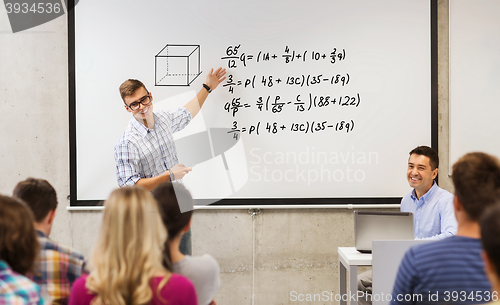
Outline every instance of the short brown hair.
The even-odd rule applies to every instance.
[[[432,170],[433,170],[439,167],[439,158],[437,153],[433,148],[426,146],[418,146],[409,152],[410,157],[413,154],[419,155],[423,155],[429,158],[430,160],[430,165]]]
[[[128,79],[121,84],[119,88],[120,94],[123,100],[126,97],[133,95],[135,91],[142,87],[147,90],[145,86],[141,81],[134,79]]]
[[[481,239],[484,251],[486,252],[489,258],[494,266],[497,276],[500,277],[500,238],[498,238],[500,235],[500,200],[491,208],[487,210],[481,218],[480,224],[481,232]]]
[[[495,203],[500,199],[500,162],[498,158],[488,154],[480,152],[473,152],[463,156],[452,166],[452,179],[455,189],[455,193],[471,220],[478,221],[484,211]]]
[[[33,217],[32,213],[25,203],[16,198],[0,195],[0,213],[1,217],[0,226],[0,260],[4,260],[16,272],[24,275],[28,272],[33,271],[34,263],[38,253],[39,246],[33,223]]]
[[[27,178],[27,179],[18,183],[13,192],[13,196],[21,199],[28,204],[34,215],[36,222],[40,222],[53,210],[57,208],[57,195],[55,190],[49,182],[43,179]]]

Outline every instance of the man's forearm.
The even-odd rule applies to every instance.
[[[189,102],[184,106],[191,114],[193,118],[197,115],[200,110],[208,96],[210,92],[216,89],[221,82],[225,79],[226,70],[220,67],[215,71],[211,69],[206,78],[206,82],[194,99]],[[204,87],[207,86],[207,88]]]
[[[200,110],[207,98],[209,93],[208,92],[205,88],[202,88],[198,93],[195,98],[194,98],[184,106],[191,114],[193,118],[198,114]]]
[[[170,181],[170,174],[167,172],[160,175],[150,178],[143,178],[138,180],[136,184],[137,185],[143,187],[149,191],[152,191],[155,187],[164,182],[166,182]]]

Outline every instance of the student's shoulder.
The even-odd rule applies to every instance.
[[[10,269],[7,264],[0,260],[0,304],[44,304],[40,289],[38,285],[30,279]]]
[[[86,281],[88,277],[88,274],[84,274],[77,279],[76,279],[72,286],[72,289],[77,290],[85,289]]]
[[[42,251],[47,250],[57,251],[58,252],[68,256],[69,257],[75,259],[84,260],[84,255],[79,252],[68,246],[57,242],[51,239],[43,237],[39,237],[40,246]]]
[[[35,282],[28,278],[12,270],[7,271],[3,273],[0,279],[1,286],[0,291],[2,293],[9,293],[9,291],[15,293],[19,291],[21,292],[25,291],[29,292],[30,291],[39,291],[39,286]]]
[[[436,260],[442,257],[445,259],[449,258],[449,253],[459,253],[463,251],[469,251],[466,249],[475,248],[479,240],[467,238],[459,236],[451,236],[440,240],[432,241],[422,244],[411,247],[408,251],[409,254],[416,262],[432,258]]]
[[[190,280],[185,276],[181,274],[176,273],[172,273],[170,276],[168,283],[174,283],[183,285],[186,284],[192,284]]]
[[[198,257],[199,261],[203,263],[214,268],[220,269],[217,261],[214,257],[207,253]]]
[[[56,262],[58,266],[64,266],[68,273],[77,276],[81,274],[86,265],[85,259],[83,255],[79,252],[68,246],[57,242],[47,238],[39,238],[40,246],[40,260],[47,262],[49,261]]]
[[[86,283],[88,276],[89,275],[85,274],[76,279],[75,281],[71,286],[71,292],[70,294],[69,305],[78,304],[91,304],[91,303],[95,296],[95,294],[87,289],[86,287]]]
[[[218,262],[216,261],[214,257],[209,254],[204,254],[200,256],[186,256],[183,262],[182,260],[181,263],[184,263],[185,267],[190,267],[190,269],[203,270],[214,270],[216,269],[218,273],[219,267]]]
[[[192,282],[186,277],[175,273],[173,273],[168,276],[167,282],[164,285],[160,287],[161,283],[164,282],[165,278],[164,276],[153,277],[151,283],[151,287],[153,291],[157,291],[159,289],[161,298],[157,298],[155,293],[152,302],[149,304],[165,304],[165,299],[168,304],[197,304],[196,291]]]
[[[217,264],[217,262],[213,256],[207,253],[199,256],[186,256],[188,257],[193,261],[199,262],[202,263],[213,263]]]
[[[166,283],[162,289],[162,290],[171,291],[189,291],[194,290],[194,286],[191,280],[187,277],[183,275],[176,273],[171,273]],[[155,277],[153,281],[153,286],[157,286],[165,279],[162,277]]]

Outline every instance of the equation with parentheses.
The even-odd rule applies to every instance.
[[[314,108],[332,107],[334,105],[342,107],[359,107],[361,100],[359,92],[352,96],[348,95],[341,96],[315,95],[310,92],[304,102],[301,94],[298,94],[293,101],[287,100],[289,101],[282,100],[280,95],[263,97],[259,96],[254,104],[260,112],[265,112],[280,113],[288,105],[295,106],[295,111],[300,112],[309,111]],[[253,107],[250,104],[241,102],[241,98],[233,98],[232,100],[225,103],[224,108],[225,111],[232,114],[232,117],[235,117],[237,112],[241,109]]]
[[[238,140],[241,133],[246,133],[250,135],[261,135],[262,133],[273,134],[277,134],[284,131],[308,134],[311,134],[328,130],[333,130],[337,132],[344,132],[348,133],[353,131],[354,127],[354,120],[343,120],[331,123],[326,120],[323,121],[307,121],[299,123],[291,123],[291,125],[280,124],[276,122],[259,123],[245,127],[239,127],[237,121],[233,121],[232,129],[226,133],[233,134],[234,139]]]
[[[338,74],[330,76],[325,76],[322,74],[313,75],[309,74],[304,74],[296,76],[287,76],[283,78],[274,76],[273,75],[258,77],[254,75],[243,80],[235,80],[232,74],[228,75],[227,80],[223,87],[229,87],[228,90],[230,93],[234,93],[234,87],[243,86],[244,89],[250,88],[255,89],[259,84],[263,87],[270,88],[281,84],[300,87],[307,87],[324,84],[344,86],[348,85],[350,81],[350,77],[349,72],[345,74]]]
[[[264,51],[260,51],[255,54],[240,52],[241,44],[227,47],[225,56],[221,57],[222,60],[227,60],[227,65],[228,69],[234,69],[238,67],[238,64],[242,64],[245,68],[249,62],[254,62],[258,63],[278,60],[282,60],[286,64],[298,61],[306,62],[307,61],[328,61],[331,65],[346,59],[346,53],[345,49],[337,48],[335,47],[327,52],[323,52],[304,50],[299,51],[297,50],[291,50],[287,45],[284,49],[284,52],[278,56],[275,52]]]

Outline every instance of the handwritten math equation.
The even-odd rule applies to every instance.
[[[228,75],[227,80],[223,87],[228,87],[229,93],[234,93],[234,87],[243,86],[244,89],[250,88],[254,89],[259,86],[270,88],[280,85],[302,87],[308,87],[316,85],[326,84],[344,86],[348,85],[350,80],[350,76],[347,72],[346,74],[338,74],[331,76],[326,76],[322,74],[314,75],[304,75],[294,76],[278,77],[271,75],[259,77],[256,74],[251,77],[243,79],[235,80],[234,75],[230,74]]]
[[[260,112],[264,111],[265,112],[279,113],[283,111],[284,107],[291,105],[297,112],[309,111],[313,108],[331,107],[335,105],[342,107],[357,107],[360,105],[361,99],[359,92],[354,96],[344,95],[346,96],[319,96],[309,93],[304,100],[300,94],[292,101],[282,101],[281,96],[278,95],[274,96],[258,97],[253,106],[257,108]],[[235,117],[240,108],[249,108],[253,105],[246,103],[242,103],[240,98],[233,98],[231,102],[226,102],[223,109]]]
[[[233,138],[238,139],[241,134],[255,135],[268,134],[274,135],[285,132],[311,134],[319,132],[329,131],[350,133],[354,131],[354,119],[346,119],[338,121],[320,117],[328,115],[334,109],[339,112],[346,108],[356,109],[362,106],[362,92],[339,93],[340,88],[351,88],[350,83],[357,81],[350,73],[342,71],[344,61],[348,60],[346,49],[338,46],[331,47],[320,50],[296,49],[286,46],[279,52],[267,50],[248,51],[240,44],[227,46],[221,59],[226,62],[226,67],[228,71],[227,79],[221,84],[232,97],[224,102],[223,110],[233,118],[232,128],[227,132],[233,134]],[[255,115],[259,113],[268,113],[276,117],[277,121],[269,122],[259,122],[252,124],[243,123],[238,120],[248,118],[247,113]],[[279,119],[291,113],[312,114],[303,118],[303,122],[283,124],[278,123]],[[266,71],[269,66],[266,62],[270,64],[277,73]],[[312,120],[311,115],[315,118],[321,118]],[[264,70],[268,73],[259,73]],[[253,92],[258,92],[254,97]],[[280,68],[283,64],[284,69]]]
[[[270,61],[282,60],[286,65],[298,61],[306,62],[307,61],[325,61],[331,64],[333,64],[346,59],[346,53],[345,49],[333,48],[327,52],[323,52],[303,50],[291,50],[287,45],[284,49],[284,53],[278,54],[267,51],[260,51],[256,54],[251,54],[240,51],[241,44],[238,45],[228,46],[225,53],[227,53],[220,59],[227,60],[227,69],[236,69],[241,63],[245,67],[252,62],[257,62],[255,63]]]
[[[260,122],[246,126],[240,127],[238,121],[233,121],[233,125],[231,129],[228,133],[232,133],[234,138],[237,140],[241,133],[260,135],[261,133],[276,134],[287,131],[290,132],[309,134],[317,133],[328,130],[333,130],[337,132],[344,132],[348,133],[353,131],[354,127],[354,120],[343,120],[336,122],[330,122],[326,120],[324,121],[307,121],[296,123],[292,123],[288,125],[278,123],[277,121],[264,123]]]

